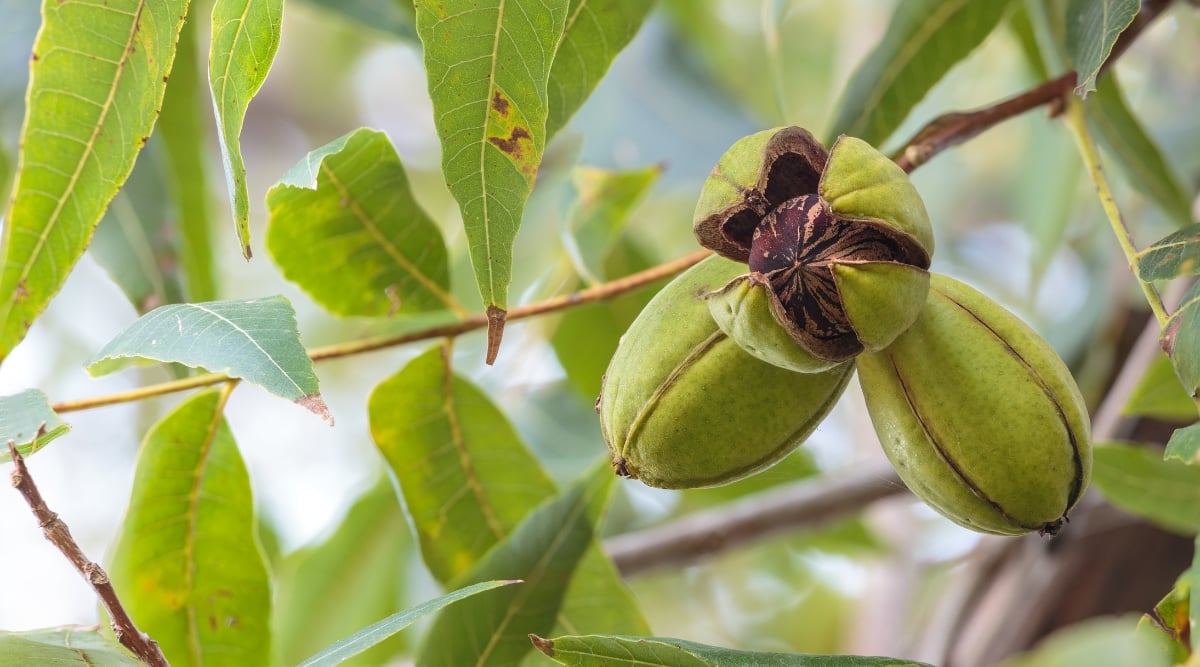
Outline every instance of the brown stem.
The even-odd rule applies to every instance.
[[[919,130],[893,158],[901,168],[910,173],[947,148],[963,143],[999,123],[1043,105],[1054,105],[1072,92],[1076,79],[1076,72],[1070,71],[1054,79],[1042,83],[1022,93],[987,107],[973,111],[948,113],[935,118]],[[1151,22],[1169,6],[1169,0],[1145,0],[1135,19],[1118,38],[1100,71],[1105,72],[1128,48]]]
[[[939,116],[919,130],[893,159],[901,168],[910,173],[936,155],[946,149],[964,142],[1003,121],[1026,112],[1034,108],[1060,100],[1071,92],[1076,78],[1075,72],[1071,71],[1020,94],[985,108],[968,112],[953,112]]]
[[[72,537],[66,524],[45,503],[14,441],[8,440],[8,446],[14,465],[11,475],[12,484],[26,500],[38,522],[46,539],[64,554],[96,592],[110,615],[112,628],[118,641],[138,657],[143,663],[152,667],[170,667],[168,662],[155,641],[138,629],[124,608],[113,587],[106,572],[97,564],[89,560]],[[43,424],[39,434],[45,433]]]

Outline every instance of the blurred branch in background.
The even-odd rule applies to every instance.
[[[653,568],[686,564],[722,551],[788,531],[816,528],[857,513],[876,501],[908,491],[890,465],[879,465],[843,475],[815,478],[751,496],[718,509],[696,512],[680,519],[640,531],[623,534],[606,541],[606,551],[624,577],[628,577]]]

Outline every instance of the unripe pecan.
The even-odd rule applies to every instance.
[[[749,263],[749,272],[710,296],[713,315],[722,329],[750,353],[770,363],[801,372],[821,371],[846,361],[864,350],[881,350],[914,321],[928,290],[928,269],[933,241],[925,206],[902,170],[862,140],[841,136],[828,155],[812,136],[799,128],[784,128],[750,136],[733,145],[707,180],[695,215],[694,230],[700,243],[729,258]],[[768,310],[776,326],[762,319]],[[790,346],[774,326],[794,342]]]
[[[852,372],[853,364],[845,364],[824,373],[799,374],[759,361],[742,350],[717,327],[700,295],[727,281],[745,267],[719,257],[710,257],[673,280],[650,301],[622,338],[605,375],[598,407],[602,430],[617,472],[656,487],[685,488],[725,484],[771,465],[800,445],[837,401]]]
[[[1011,535],[1037,531],[1054,535],[1087,486],[1092,461],[1087,410],[1072,376],[1056,353],[1040,336],[1009,311],[976,290],[950,278],[933,273],[928,299],[916,322],[883,351],[859,355],[856,362],[866,402],[883,449],[908,487],[929,505],[958,524],[982,532]]]

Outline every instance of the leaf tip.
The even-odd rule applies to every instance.
[[[304,396],[296,400],[295,403],[319,416],[330,426],[334,426],[334,418],[323,399],[319,393]]]
[[[497,358],[504,331],[506,321],[507,311],[494,304],[488,306],[487,311],[488,330],[487,333],[487,347],[485,360],[487,365],[493,365]]]
[[[244,258],[248,263],[252,258],[253,254],[252,249],[248,242],[247,243],[242,244],[242,253]]]
[[[530,633],[528,637],[533,645],[537,649],[547,656],[553,658],[554,656],[554,645],[553,640],[549,639],[543,638],[535,634]]]

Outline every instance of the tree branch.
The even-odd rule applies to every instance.
[[[890,465],[880,465],[866,470],[840,476],[818,477],[754,495],[717,509],[697,512],[676,520],[640,531],[628,533],[606,540],[604,548],[623,576],[627,577],[658,567],[678,565],[782,532],[820,526],[855,513],[878,500],[908,491]]]
[[[30,475],[27,467],[13,440],[8,440],[8,446],[14,465],[11,475],[12,484],[26,500],[39,524],[46,539],[62,552],[91,586],[100,598],[111,618],[111,626],[119,642],[133,653],[144,663],[152,667],[170,667],[156,642],[137,628],[120,601],[105,571],[97,564],[89,560],[72,537],[66,524],[46,504]]]
[[[505,321],[513,321],[542,315],[589,303],[611,299],[684,271],[712,254],[710,250],[698,250],[682,257],[630,275],[569,294],[553,297],[537,303],[516,307],[509,311]],[[424,340],[451,337],[488,327],[487,314],[477,314],[451,324],[437,326],[403,334],[337,344],[313,349],[307,353],[314,362],[355,355]],[[141,387],[133,390],[54,404],[52,408],[57,414],[140,400],[150,397],[218,384],[232,379],[224,373],[209,373],[188,378]]]
[[[1020,94],[979,110],[949,113],[939,116],[920,129],[892,159],[909,174],[944,150],[964,142],[1004,121],[1043,105],[1057,105],[1073,92],[1077,76],[1072,70],[1056,78],[1038,85]],[[1129,27],[1122,32],[1101,69],[1102,74],[1119,58],[1157,16],[1169,6],[1169,0],[1144,0],[1141,9]]]

